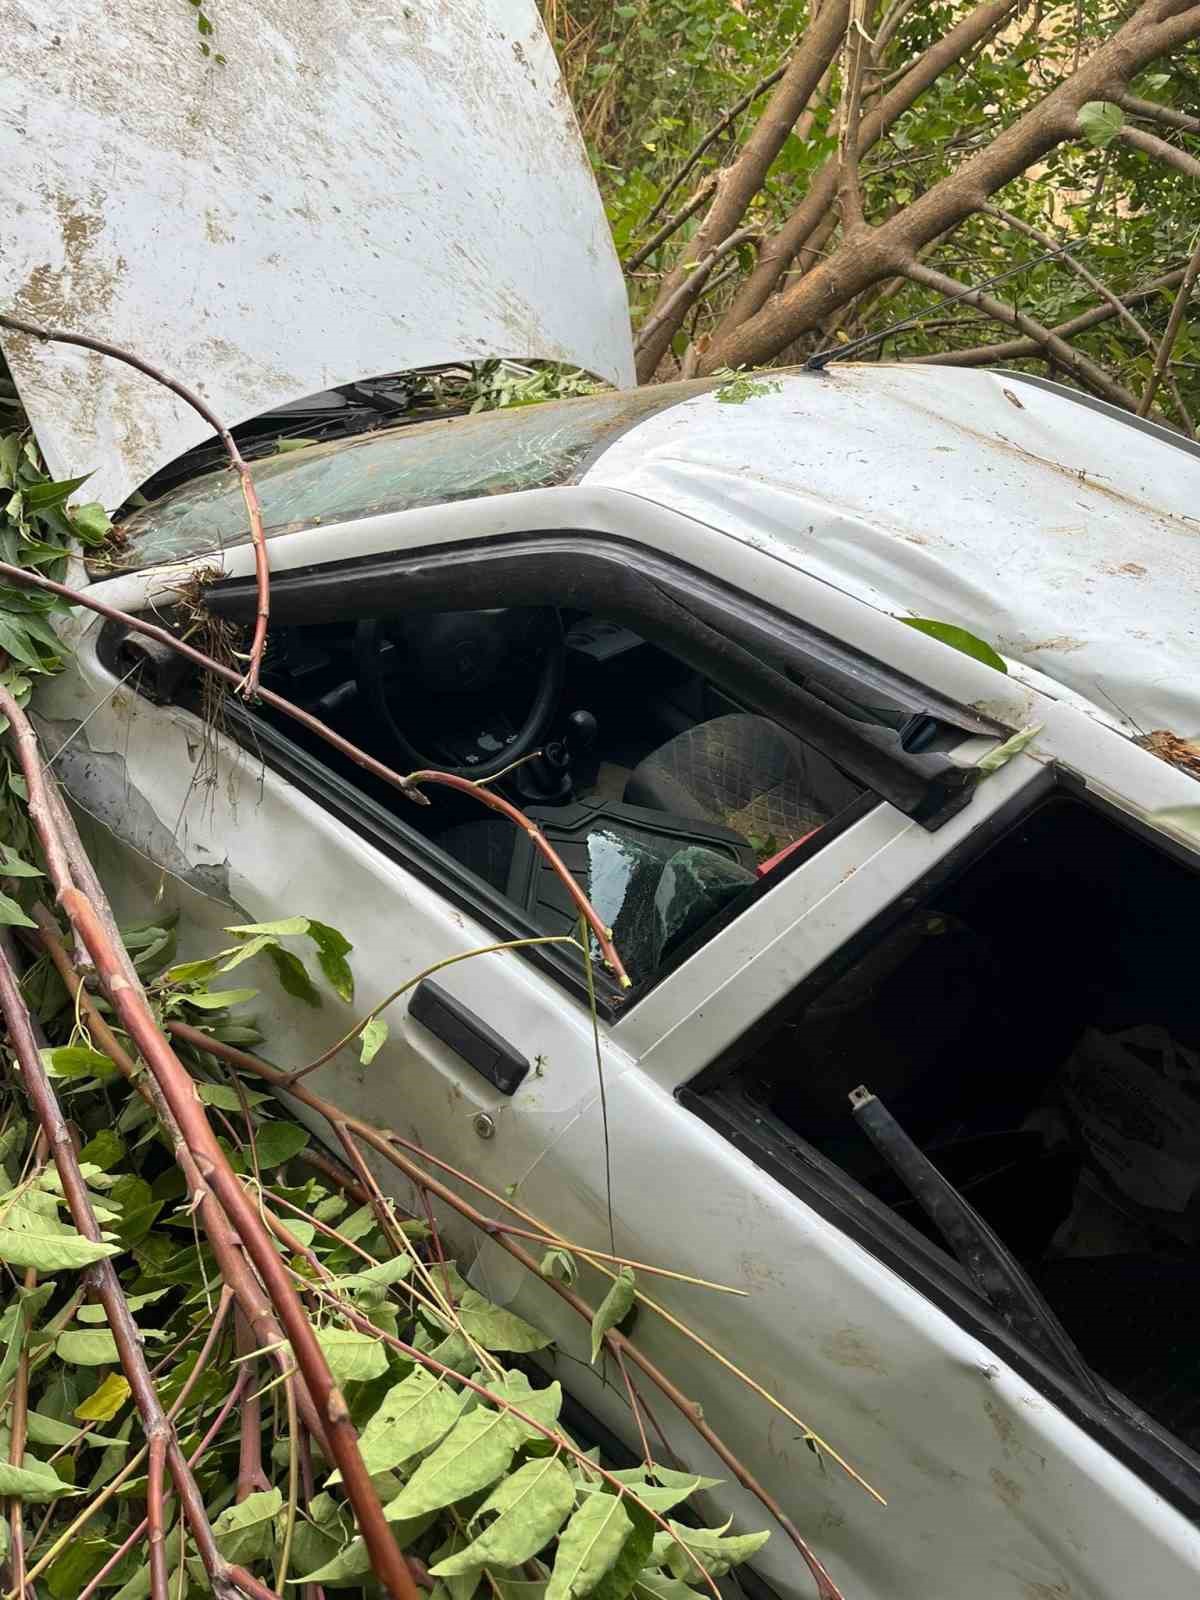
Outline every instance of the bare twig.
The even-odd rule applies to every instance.
[[[716,180],[715,174],[710,174],[699,186],[690,198],[669,217],[644,244],[634,251],[624,264],[624,269],[627,274],[634,272],[696,212],[713,191]]]
[[[45,342],[66,344],[84,348],[127,364],[170,390],[196,411],[218,436],[239,479],[255,554],[257,593],[257,613],[247,672],[237,685],[247,700],[257,695],[260,670],[265,648],[270,609],[269,564],[260,504],[251,473],[231,433],[202,398],[189,388],[143,359],[111,343],[86,335],[46,327],[8,313],[0,316],[0,326]]]
[[[843,53],[845,86],[839,108],[838,139],[838,205],[844,236],[862,226],[864,221],[859,170],[863,71],[868,41],[864,24],[866,0],[852,0]]]
[[[1199,241],[1189,261],[1170,313],[1165,330],[1154,359],[1151,373],[1137,410],[1139,416],[1148,416],[1159,383],[1169,371],[1171,355],[1178,338],[1187,308],[1200,273],[1200,243]]]
[[[30,1369],[28,1327],[20,1330],[20,1352],[13,1387],[9,1425],[11,1434],[9,1457],[10,1463],[18,1469],[22,1466],[27,1438],[28,1388]],[[14,1496],[9,1503],[10,1546],[9,1561],[14,1589],[19,1600],[26,1596],[23,1504],[20,1496]],[[32,1157],[35,1171],[40,1169],[46,1161],[49,1148],[44,1130],[39,1130]],[[38,1276],[36,1269],[31,1267],[25,1270],[23,1287],[27,1293],[37,1286]]]
[[[743,243],[761,238],[759,230],[753,227],[745,227],[737,230],[695,262],[685,278],[640,327],[635,337],[635,348],[640,349],[656,340],[660,329],[668,321],[678,322],[681,313],[698,297],[713,267],[723,258]]]
[[[251,1376],[250,1391],[242,1405],[239,1424],[239,1459],[234,1502],[240,1503],[252,1493],[271,1489],[271,1484],[262,1467],[262,1434],[261,1401],[254,1370],[256,1363],[248,1360],[246,1364]],[[236,1347],[239,1357],[250,1357],[258,1347],[253,1331],[240,1309],[235,1315]]]
[[[48,782],[35,734],[13,695],[0,687],[0,711],[10,719],[10,734],[28,787],[30,815],[39,837],[58,901],[69,918],[77,938],[85,944],[122,1025],[139,1050],[183,1134],[202,1178],[212,1191],[258,1271],[324,1423],[331,1456],[339,1469],[377,1576],[395,1600],[416,1600],[416,1592],[364,1465],[346,1403],[331,1374],[323,1352],[275,1246],[211,1130],[188,1073],[157,1026],[139,982],[131,984],[95,907],[64,869],[62,847],[45,794]],[[213,1546],[200,1552],[207,1568],[215,1559],[220,1580],[229,1588],[228,1567]],[[199,1526],[189,1514],[198,1549],[208,1527],[206,1518]],[[176,1483],[186,1510],[185,1484]]]

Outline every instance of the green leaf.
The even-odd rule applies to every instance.
[[[388,1470],[429,1449],[443,1439],[460,1417],[470,1397],[468,1391],[455,1391],[425,1368],[418,1366],[402,1381],[389,1389],[363,1430],[359,1443],[368,1472],[372,1475]],[[335,1473],[330,1482],[340,1481],[340,1474]]]
[[[575,1283],[578,1277],[578,1267],[571,1253],[564,1248],[556,1247],[546,1251],[539,1268],[540,1274],[544,1277],[557,1279],[569,1286]]]
[[[593,1494],[585,1498],[559,1538],[555,1561],[545,1600],[579,1600],[593,1591],[617,1560],[633,1529],[633,1524],[620,1498],[613,1495]]]
[[[85,1537],[71,1540],[62,1554],[51,1564],[46,1573],[46,1585],[54,1600],[75,1600],[83,1591],[89,1579],[95,1575],[113,1554],[116,1547],[101,1537]]]
[[[627,1498],[622,1502],[633,1525],[633,1530],[622,1547],[617,1559],[593,1592],[593,1600],[626,1600],[652,1554],[656,1525],[648,1511]],[[644,1501],[644,1491],[638,1488],[637,1492]]]
[[[245,1565],[269,1555],[274,1542],[273,1520],[283,1508],[283,1497],[278,1487],[265,1491],[252,1492],[239,1504],[228,1506],[213,1523],[212,1530],[222,1555],[230,1562]]]
[[[360,1051],[360,1061],[365,1066],[371,1063],[388,1037],[388,1024],[379,1017],[374,1017],[366,1022],[359,1035]]]
[[[903,617],[898,619],[906,625],[963,653],[1007,675],[1006,663],[993,647],[967,630],[956,625],[931,619],[910,617]]]
[[[337,1277],[331,1287],[339,1294],[349,1293],[358,1294],[368,1301],[381,1300],[386,1297],[387,1288],[407,1277],[411,1271],[412,1261],[410,1257],[401,1255],[389,1259],[357,1272]]]
[[[65,503],[71,494],[92,476],[88,473],[73,479],[37,483],[27,487],[24,491],[26,503],[29,509],[42,511]]]
[[[35,1268],[42,1273],[52,1273],[65,1270],[77,1271],[99,1260],[120,1254],[121,1246],[111,1243],[94,1243],[71,1233],[0,1225],[0,1261],[17,1268]]]
[[[1200,805],[1187,805],[1161,809],[1151,814],[1150,821],[1173,828],[1185,833],[1200,836]]]
[[[6,1461],[0,1461],[0,1496],[11,1496],[27,1500],[43,1502],[74,1492],[71,1485],[62,1481],[52,1467],[27,1456],[23,1467],[14,1466]]]
[[[59,1358],[70,1365],[85,1365],[90,1366],[116,1364],[119,1358],[114,1337],[109,1329],[94,1329],[68,1330],[60,1335],[56,1343],[56,1352]]]
[[[320,442],[319,440],[299,437],[277,439],[275,443],[276,452],[280,454],[292,452],[308,448]]]
[[[218,958],[220,962],[219,971],[224,975],[268,948],[278,948],[276,939],[268,935],[260,935],[229,951],[222,951]]]
[[[569,1473],[556,1456],[528,1461],[498,1486],[471,1519],[473,1526],[493,1512],[496,1518],[469,1546],[430,1568],[433,1577],[455,1577],[487,1564],[516,1567],[535,1556],[559,1531],[574,1507],[575,1489]]]
[[[668,1557],[668,1565],[672,1573],[682,1581],[695,1580],[695,1566],[680,1545],[691,1551],[709,1575],[719,1578],[755,1554],[768,1540],[770,1531],[728,1536],[717,1530],[690,1528],[673,1521],[669,1524],[679,1543],[671,1547]]]
[[[14,851],[6,846],[0,846],[0,876],[23,878],[39,878],[45,876],[40,870],[24,860]]]
[[[188,994],[181,997],[188,1005],[203,1009],[221,1009],[238,1005],[256,997],[259,991],[251,988],[243,988],[224,991],[210,991]]]
[[[79,1079],[94,1077],[102,1081],[118,1076],[118,1069],[109,1057],[93,1049],[83,1046],[61,1046],[56,1048],[40,1050],[41,1058],[49,1076],[56,1078]]]
[[[17,901],[0,892],[0,925],[7,926],[37,927],[32,919],[27,916],[20,906]]]
[[[644,1506],[662,1515],[687,1499],[691,1494],[717,1486],[719,1480],[683,1473],[672,1473],[665,1469],[656,1469],[656,1476],[669,1478],[675,1481],[658,1484],[648,1482],[644,1467],[613,1472],[613,1477],[630,1487]]]
[[[264,951],[275,968],[281,987],[289,994],[314,1008],[321,1008],[322,998],[300,958],[290,951],[276,944],[269,944]]]
[[[233,1112],[241,1111],[243,1103],[236,1090],[228,1085],[197,1082],[196,1087],[198,1096],[202,1103]],[[272,1096],[247,1089],[244,1093],[245,1103],[252,1107],[270,1100]]]
[[[459,1321],[469,1338],[486,1350],[503,1352],[526,1353],[545,1348],[553,1342],[551,1338],[518,1316],[494,1305],[475,1290],[469,1289],[462,1298],[458,1308]]]
[[[353,948],[352,944],[335,928],[314,919],[308,919],[308,935],[316,947],[318,963],[328,982],[341,999],[347,1003],[352,1003],[354,996],[354,981],[352,972],[346,958]]]
[[[295,1156],[309,1144],[309,1134],[296,1123],[276,1121],[263,1125],[257,1130],[255,1143],[257,1152],[258,1163],[261,1168],[273,1168],[281,1165]]]
[[[102,543],[112,531],[112,523],[103,506],[96,502],[89,502],[73,507],[71,514],[71,519],[75,533],[82,542],[89,544]]]
[[[331,1327],[317,1331],[317,1338],[336,1382],[340,1384],[353,1381],[363,1381],[379,1377],[388,1371],[387,1349],[379,1339],[349,1328]]]
[[[1087,142],[1098,148],[1106,148],[1114,139],[1124,124],[1125,118],[1122,108],[1113,102],[1093,101],[1083,105],[1077,115],[1078,128]]]
[[[220,956],[215,956],[185,962],[172,966],[162,973],[160,981],[172,984],[204,981],[214,975],[220,964]]]
[[[434,1451],[422,1461],[400,1494],[386,1507],[385,1516],[390,1521],[417,1516],[449,1505],[488,1488],[508,1471],[521,1436],[506,1413],[481,1407],[464,1415]]]
[[[1031,744],[1041,731],[1043,725],[1039,723],[1015,733],[1002,743],[984,754],[976,764],[976,770],[984,774],[995,772]]]
[[[636,1281],[633,1271],[627,1267],[622,1267],[606,1296],[597,1309],[592,1322],[591,1359],[593,1365],[599,1357],[605,1333],[623,1320],[633,1306],[636,1295]]]
[[[79,1152],[79,1159],[81,1163],[94,1165],[107,1172],[122,1160],[126,1152],[125,1142],[109,1128],[101,1128]]]
[[[303,935],[309,931],[309,920],[301,915],[288,918],[258,923],[228,926],[223,930],[240,937],[263,936],[279,937]]]
[[[128,1381],[119,1374],[109,1373],[94,1392],[76,1407],[73,1414],[78,1420],[106,1422],[113,1419],[129,1398],[131,1391]]]
[[[80,1436],[81,1429],[35,1411],[29,1411],[27,1415],[27,1435],[30,1443],[57,1447],[74,1444]],[[88,1435],[88,1443],[108,1446],[119,1442],[112,1436],[108,1436],[91,1431]]]

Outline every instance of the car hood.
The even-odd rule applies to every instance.
[[[622,278],[594,180],[534,0],[323,0],[322,6],[225,6],[198,32],[199,10],[155,0],[78,0],[53,28],[36,0],[13,0],[6,29],[6,69],[0,84],[0,304],[41,323],[98,336],[136,353],[200,392],[227,426],[345,382],[434,363],[499,356],[557,359],[621,384],[633,378],[629,322]],[[4,351],[51,471],[57,476],[91,474],[82,495],[111,507],[211,431],[179,398],[126,366],[77,350],[5,335]]]

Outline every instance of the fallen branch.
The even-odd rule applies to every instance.
[[[633,273],[639,267],[696,212],[713,191],[716,180],[715,174],[710,174],[699,186],[691,197],[667,219],[653,235],[628,258],[624,265],[625,274]]]
[[[239,480],[246,509],[255,556],[257,592],[257,611],[247,673],[238,681],[238,688],[245,698],[253,699],[258,692],[259,676],[265,648],[270,609],[269,564],[260,503],[250,470],[229,430],[194,391],[141,358],[110,343],[90,336],[46,327],[9,314],[0,314],[0,326],[48,343],[60,343],[84,348],[129,365],[173,392],[200,415],[219,437]]]
[[[205,1185],[211,1189],[260,1276],[324,1424],[331,1457],[342,1473],[346,1491],[378,1577],[394,1600],[418,1600],[412,1577],[384,1518],[381,1504],[364,1466],[346,1402],[334,1380],[310,1322],[268,1232],[212,1132],[189,1075],[155,1021],[140,983],[129,979],[94,904],[72,881],[46,792],[54,780],[46,773],[33,729],[10,691],[0,686],[0,712],[9,718],[11,737],[28,787],[29,809],[58,899],[77,937],[87,949],[121,1024],[137,1047],[183,1135]]]
[[[201,1493],[180,1448],[174,1428],[165,1415],[147,1367],[139,1333],[111,1260],[105,1257],[84,1270],[84,1282],[103,1307],[148,1443],[147,1519],[149,1534],[151,1592],[154,1600],[168,1600],[164,1541],[162,1476],[167,1465],[210,1586],[218,1600],[231,1600],[239,1586],[217,1547]],[[103,1241],[71,1137],[40,1056],[33,1027],[3,940],[0,944],[0,1002],[10,1042],[21,1068],[23,1087],[47,1141],[75,1227],[83,1238],[99,1246]]]
[[[752,227],[744,227],[736,231],[694,263],[683,280],[655,312],[644,322],[635,335],[635,350],[641,350],[656,340],[660,330],[667,321],[678,322],[680,315],[699,295],[713,267],[723,258],[743,243],[760,238],[759,229]]]
[[[1125,125],[1114,136],[1130,147],[1165,163],[1186,176],[1200,179],[1200,161],[1183,150],[1148,132]]]
[[[418,783],[439,783],[461,788],[492,808],[507,813],[506,804],[478,782],[429,771],[403,776],[358,747],[299,706],[270,690],[259,688],[258,699],[304,727],[359,766],[418,804],[429,805],[428,798],[419,791]],[[111,606],[88,593],[51,580],[38,572],[0,561],[0,575],[19,585],[49,592],[167,646],[201,668],[233,684],[241,683],[235,672],[162,627]],[[631,985],[612,942],[609,930],[569,874],[546,837],[517,813],[535,848],[543,854],[560,877],[597,938],[604,958],[623,988]]]
[[[1189,261],[1172,307],[1162,339],[1155,356],[1151,373],[1137,411],[1138,416],[1144,417],[1149,414],[1159,382],[1168,374],[1171,355],[1180,332],[1186,311],[1200,273],[1200,243],[1198,243]]]
[[[1161,103],[1144,99],[1131,94],[1122,94],[1117,97],[1117,103],[1130,114],[1148,120],[1153,120],[1165,126],[1195,134],[1200,134],[1200,117],[1193,116]]]

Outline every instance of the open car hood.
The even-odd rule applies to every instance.
[[[12,0],[6,8],[6,69],[0,80],[0,304],[37,322],[101,337],[138,354],[200,392],[227,426],[351,380],[448,361],[504,356],[561,360],[623,385],[632,381],[631,338],[623,283],[596,186],[534,0],[326,0],[318,7],[261,3],[218,8],[211,35],[198,33],[196,9],[155,0],[77,0],[53,27],[38,0]],[[210,433],[201,419],[166,389],[114,360],[6,334],[3,349],[54,476],[93,474],[81,494],[114,508],[161,467]]]

